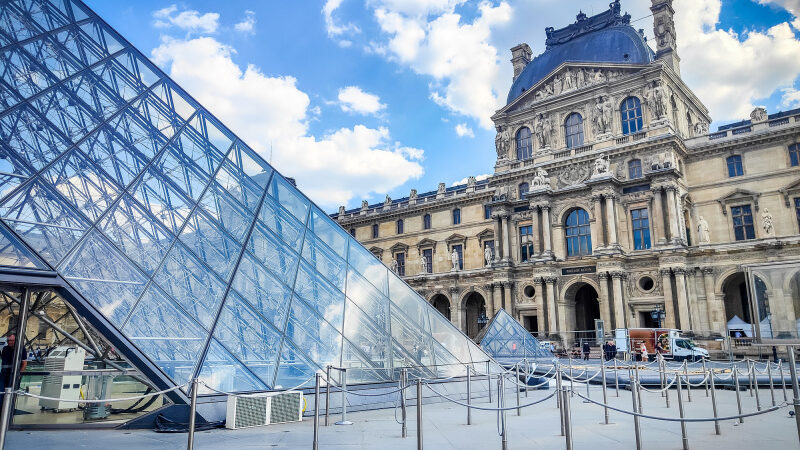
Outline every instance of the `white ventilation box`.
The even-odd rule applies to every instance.
[[[40,394],[46,397],[57,398],[61,400],[40,399],[39,404],[42,409],[58,411],[76,409],[80,398],[82,375],[69,375],[57,374],[62,371],[82,371],[84,367],[85,355],[85,349],[78,347],[59,346],[45,357],[44,370],[50,372],[56,372],[56,374],[47,375],[43,377]]]
[[[226,421],[226,428],[235,429],[298,421],[302,421],[303,404],[304,404],[302,391],[285,391],[277,393],[264,393],[236,396],[228,396],[227,400]]]

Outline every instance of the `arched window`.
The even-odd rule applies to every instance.
[[[567,215],[566,224],[567,256],[577,256],[590,255],[592,251],[591,234],[590,230],[589,217],[588,213],[582,209],[576,209]]]
[[[531,132],[529,128],[523,126],[517,133],[516,138],[517,160],[526,160],[532,158],[532,149]]]
[[[429,214],[425,214],[423,217],[423,228],[427,230],[427,229],[431,229],[431,215]]]
[[[398,219],[396,223],[396,233],[399,234],[403,234],[404,230],[404,222],[402,219]]]
[[[642,169],[642,165],[641,160],[637,159],[628,161],[628,171],[629,179],[635,179],[643,177]]]
[[[520,184],[518,188],[519,192],[519,199],[523,199],[525,195],[529,192],[529,184],[526,182],[524,182]]]
[[[565,122],[565,135],[567,148],[581,147],[584,142],[584,129],[582,116],[578,113],[572,113],[567,118]]]
[[[620,110],[623,134],[626,135],[638,132],[643,128],[642,110],[640,100],[636,97],[628,97],[622,102]]]
[[[453,225],[457,225],[461,223],[461,211],[458,207],[452,211],[452,221]]]

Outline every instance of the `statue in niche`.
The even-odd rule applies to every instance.
[[[492,263],[494,259],[492,249],[489,245],[485,246],[484,254],[486,265],[486,266],[490,266]]]
[[[535,175],[533,179],[533,186],[538,187],[549,186],[549,180],[547,171],[540,166],[536,171]]]
[[[421,274],[428,273],[428,264],[427,259],[424,255],[420,255],[420,272]]]
[[[564,75],[564,84],[563,88],[565,92],[566,91],[574,89],[575,85],[574,76],[573,72],[568,67]]]
[[[607,97],[601,97],[596,98],[596,103],[592,111],[592,121],[593,133],[595,137],[604,135],[610,133],[611,129],[612,106]]]
[[[497,129],[498,133],[497,133],[495,141],[497,154],[499,159],[503,159],[507,157],[510,138],[510,133],[508,127],[504,128],[498,127]]]
[[[655,119],[661,119],[667,115],[667,100],[664,89],[660,81],[656,80],[652,84],[647,86],[644,95],[645,101],[653,114]]]
[[[603,122],[605,133],[611,133],[612,119],[613,111],[613,107],[611,102],[608,96],[604,96],[602,105],[603,117]]]
[[[544,114],[540,114],[537,119],[534,129],[540,149],[542,149],[550,147],[552,134],[552,123],[549,118],[544,116]]]
[[[610,164],[608,159],[606,158],[604,154],[600,154],[595,160],[594,165],[594,176],[605,174],[609,172],[609,168]]]
[[[764,208],[764,212],[762,214],[762,227],[765,233],[769,237],[774,237],[775,233],[773,219],[772,215],[767,208]]]
[[[399,269],[399,265],[393,254],[391,261],[391,268],[392,272],[397,274]]]
[[[698,220],[698,226],[697,224],[699,239],[701,244],[706,243],[710,243],[710,230],[708,222],[704,218],[703,216],[700,216]]]
[[[459,270],[459,257],[458,253],[454,247],[451,254],[452,270],[455,271]]]
[[[560,94],[563,90],[563,80],[560,75],[556,75],[554,78],[553,85],[553,90],[555,95],[556,95]]]

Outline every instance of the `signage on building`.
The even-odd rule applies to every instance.
[[[570,275],[587,274],[596,272],[596,266],[582,266],[578,267],[561,268],[562,275]]]

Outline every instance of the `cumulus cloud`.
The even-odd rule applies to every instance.
[[[349,47],[352,45],[352,41],[343,37],[347,35],[354,35],[360,33],[360,28],[349,22],[342,24],[338,22],[334,16],[334,12],[339,8],[343,0],[326,0],[322,10],[323,15],[328,36],[337,40],[338,45],[342,47]]]
[[[461,185],[466,185],[468,181],[468,177],[463,178],[463,179],[455,181],[451,183],[451,187]],[[476,180],[477,181],[482,181],[487,179],[492,175],[490,174],[483,174],[475,176]]]
[[[467,137],[474,138],[474,133],[471,127],[470,127],[465,123],[460,123],[455,126],[455,128],[456,134],[460,137]]]
[[[800,0],[757,0],[761,4],[772,5],[784,8],[796,17],[800,16]]]
[[[157,11],[153,12],[154,24],[157,28],[168,28],[175,27],[191,33],[214,33],[218,28],[220,14],[211,12],[202,14],[195,10],[185,10],[179,11],[177,5],[173,4]]]
[[[388,128],[373,129],[362,125],[339,129],[319,138],[308,133],[308,122],[314,110],[310,105],[309,95],[299,89],[295,78],[288,76],[267,76],[256,66],[239,67],[231,58],[235,50],[209,36],[185,40],[164,38],[160,46],[152,51],[153,60],[168,71],[173,78],[266,159],[273,148],[273,164],[286,176],[294,177],[303,191],[323,207],[334,208],[355,198],[368,196],[372,193],[389,191],[410,179],[419,177],[424,173],[420,162],[424,154],[422,150],[405,146],[392,140]]]
[[[782,90],[781,105],[782,107],[792,109],[800,107],[800,90],[793,88],[786,88]]]
[[[242,21],[235,24],[234,28],[236,31],[248,34],[253,34],[255,30],[254,31],[256,21],[255,16],[255,12],[250,10],[246,10],[244,19]]]
[[[381,103],[379,96],[365,92],[360,88],[356,86],[349,86],[338,90],[338,99],[342,110],[346,112],[353,112],[361,114],[375,114],[384,109],[386,105]]]

